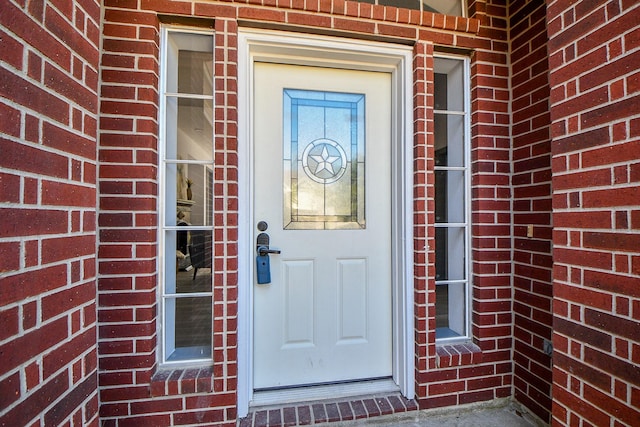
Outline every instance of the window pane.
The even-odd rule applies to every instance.
[[[460,170],[450,171],[435,170],[435,203],[436,223],[465,223],[465,172]]]
[[[437,110],[447,110],[448,103],[447,100],[447,74],[439,73],[435,72],[434,75],[434,108]],[[436,64],[441,60],[435,59]]]
[[[167,52],[167,93],[175,93],[209,95],[213,95],[213,37],[208,35],[184,34],[169,32]]]
[[[424,11],[429,11],[442,14],[456,16],[463,16],[462,9],[462,4],[461,0],[423,0],[424,7]]]
[[[465,166],[464,149],[464,116],[460,115],[438,114],[434,114],[434,121],[435,151],[435,162],[436,166],[443,166],[460,167]]]
[[[212,330],[212,297],[190,297],[188,298],[170,298],[165,300],[165,347],[167,361],[175,361],[211,358]]]
[[[186,226],[184,230],[169,230],[165,232],[165,260],[165,294],[208,292],[212,292],[212,266],[213,252],[212,231],[188,230]],[[175,265],[171,260],[175,259]]]
[[[464,280],[466,271],[465,242],[465,227],[436,227],[435,253],[436,257],[436,280],[440,281],[447,280]]]
[[[378,0],[378,4],[383,5],[393,6],[401,8],[405,8],[409,9],[420,10],[420,0]]]
[[[213,189],[212,175],[210,167],[198,164],[168,163],[165,168],[166,189],[165,194],[165,226],[183,225],[202,226],[211,226],[213,220],[212,211]]]
[[[420,10],[422,2],[424,11],[455,16],[463,16],[462,0],[355,0],[364,3],[392,6],[417,10]]]
[[[447,338],[452,338],[466,335],[466,318],[465,283],[458,283],[454,284],[441,284],[436,286],[436,339]]]
[[[459,60],[442,58],[435,58],[434,62],[435,82],[434,80],[435,109],[440,110],[455,111],[460,112],[465,111],[465,96],[464,91],[465,87],[464,76],[464,62]],[[444,78],[446,74],[446,84],[443,88]]]
[[[208,161],[212,160],[213,128],[213,101],[209,99],[203,99],[181,98],[170,96],[166,98],[166,158],[170,159]]]

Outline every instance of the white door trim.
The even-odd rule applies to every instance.
[[[407,46],[313,35],[265,30],[241,29],[238,35],[238,134],[239,170],[238,176],[239,218],[238,289],[238,364],[237,369],[238,417],[247,415],[253,396],[253,339],[252,330],[254,274],[253,215],[253,155],[252,146],[253,64],[257,61],[386,72],[392,73],[392,182],[392,231],[393,327],[393,379],[405,397],[411,400],[414,396],[413,244],[413,184],[412,49]]]

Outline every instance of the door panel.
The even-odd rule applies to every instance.
[[[391,276],[390,259],[391,217],[390,194],[391,74],[276,64],[256,63],[254,69],[254,220],[267,222],[271,247],[282,251],[270,256],[271,284],[254,284],[254,388],[262,389],[386,377],[392,374],[391,338]]]
[[[356,343],[356,341],[363,342],[367,336],[367,295],[368,291],[367,268],[366,259],[352,259],[348,260],[338,260],[338,304],[339,308],[338,329],[338,344]]]
[[[282,328],[284,332],[283,349],[309,347],[314,345],[314,283],[313,262],[305,260],[282,261],[283,277],[282,286],[284,303],[285,305]]]

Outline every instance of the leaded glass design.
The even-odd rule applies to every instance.
[[[365,195],[364,188],[365,160],[365,139],[364,122],[365,96],[360,94],[284,89],[284,122],[283,155],[284,177],[284,229],[365,229]]]

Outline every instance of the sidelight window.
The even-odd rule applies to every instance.
[[[213,208],[213,34],[204,32],[188,32],[165,27],[162,33],[162,55],[160,97],[160,178],[161,186],[160,209],[161,275],[162,279],[161,298],[162,320],[160,330],[162,338],[162,363],[189,363],[210,361],[212,356],[212,310]]]
[[[436,262],[436,339],[441,340],[456,340],[469,337],[470,289],[470,211],[469,207],[470,193],[469,107],[468,62],[467,58],[443,56],[434,58],[434,126],[435,148],[435,180]]]

